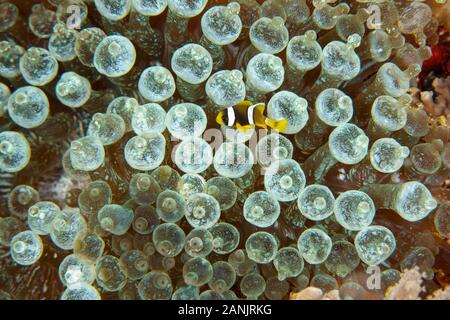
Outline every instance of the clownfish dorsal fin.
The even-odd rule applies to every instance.
[[[279,131],[281,133],[285,132],[286,129],[288,125],[288,119],[274,120],[267,118],[266,117],[265,123],[270,127],[274,129]]]
[[[235,108],[239,111],[244,112],[252,105],[252,102],[247,100],[245,100],[241,102],[236,105],[235,104]]]
[[[254,127],[251,125],[241,125],[240,123],[236,123],[236,128],[241,131],[245,133],[252,128]]]

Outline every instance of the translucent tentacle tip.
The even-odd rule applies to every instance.
[[[82,148],[83,144],[79,141],[72,141],[71,144],[71,151],[74,152],[81,154],[83,154],[83,150]]]
[[[418,49],[418,51],[420,56],[423,60],[427,60],[432,56],[432,52],[431,47],[427,46],[423,46]]]
[[[241,71],[237,70],[232,70],[231,73],[231,77],[239,81],[239,80],[243,80],[243,73]]]
[[[237,2],[230,2],[227,6],[225,13],[230,16],[239,14],[240,10],[240,4]]]
[[[406,220],[413,222],[421,220],[427,216],[436,208],[438,204],[426,186],[419,182],[415,181],[408,181],[401,186],[397,193],[394,206],[397,213]]]
[[[162,84],[166,81],[168,77],[168,73],[164,70],[159,70],[155,72],[154,77],[155,81],[158,83]]]
[[[360,35],[358,34],[351,34],[347,39],[346,48],[349,50],[353,50],[361,45],[361,41],[362,39]]]
[[[284,20],[283,18],[279,16],[276,16],[272,18],[272,22],[275,27],[280,28],[284,27]]]
[[[285,175],[280,178],[280,186],[284,189],[288,189],[292,187],[293,183],[293,182],[292,178],[288,175]]]
[[[424,207],[428,210],[433,210],[437,207],[438,203],[434,198],[430,198],[424,201]]]
[[[403,73],[407,78],[412,79],[416,77],[420,74],[422,68],[421,67],[419,64],[413,64],[409,66],[403,72]]]
[[[29,103],[30,101],[29,96],[26,94],[22,92],[18,92],[15,96],[14,98],[14,102],[19,105],[25,105]]]
[[[341,3],[339,4],[333,8],[332,9],[333,15],[334,13],[333,17],[336,21],[337,17],[338,17],[342,15],[347,14],[349,13],[351,8],[350,7],[347,3]]]
[[[406,107],[407,107],[411,104],[413,100],[412,96],[408,94],[404,94],[398,98],[398,102],[399,102],[401,108]]]
[[[310,42],[318,40],[317,39],[317,33],[313,30],[309,30],[307,31],[306,31],[304,35],[305,37],[305,41],[310,41]]]
[[[13,150],[14,152],[14,147],[12,143],[8,141],[4,140],[6,141],[0,141],[0,153],[5,154],[12,154]]]
[[[369,212],[369,211],[371,208],[370,203],[369,203],[365,201],[361,201],[357,206],[357,209],[358,213],[365,213]]]
[[[277,71],[281,66],[282,68],[282,61],[279,57],[275,56],[271,56],[273,57],[269,57],[268,62],[268,67],[272,70]]]
[[[345,110],[345,109],[350,108],[352,107],[353,103],[352,99],[348,96],[341,96],[338,100],[338,108]]]
[[[326,199],[323,197],[319,197],[321,196],[314,198],[313,204],[314,208],[318,210],[322,210],[326,208],[327,202],[326,204]]]
[[[410,153],[410,152],[409,148],[405,146],[402,146],[398,148],[397,147],[396,154],[399,159],[404,159],[408,157]]]
[[[361,134],[362,135],[358,135],[354,141],[355,148],[356,147],[362,149],[366,149],[368,146],[369,142],[369,138],[365,135]]]
[[[387,32],[389,36],[390,41],[393,49],[397,49],[400,48],[404,46],[406,41],[405,37],[399,32],[391,32],[390,34]],[[430,52],[431,54],[431,51]]]
[[[74,91],[74,86],[70,85],[66,83],[62,83],[56,87],[56,90],[57,94],[63,97],[68,96],[68,95],[73,93]],[[17,100],[16,98],[16,103],[20,103]],[[78,80],[74,80],[74,82],[76,81]]]
[[[108,47],[108,52],[113,56],[117,56],[122,52],[120,44],[116,42],[111,42]]]

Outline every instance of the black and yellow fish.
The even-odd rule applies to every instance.
[[[275,120],[271,119],[264,115],[265,107],[264,103],[253,104],[252,102],[245,100],[234,106],[230,107],[223,111],[219,112],[216,118],[216,122],[221,125],[224,125],[230,127],[234,127],[239,130],[245,132],[254,127],[258,127],[266,129],[269,127],[279,131],[280,132],[284,132],[288,124],[287,119]]]

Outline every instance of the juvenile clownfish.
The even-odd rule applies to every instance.
[[[245,132],[254,127],[258,127],[266,129],[269,127],[277,130],[280,132],[284,132],[288,124],[287,119],[275,120],[268,118],[264,115],[265,107],[264,103],[253,104],[249,101],[245,100],[236,105],[218,113],[216,120],[218,124],[236,128],[241,131]]]

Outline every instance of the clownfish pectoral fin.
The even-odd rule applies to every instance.
[[[245,133],[252,128],[254,127],[251,125],[246,125],[242,126],[241,124],[237,123],[236,124],[236,128],[241,131]]]
[[[266,118],[265,123],[270,127],[281,132],[281,133],[285,131],[288,125],[288,123],[287,119],[275,120],[271,120],[273,119]]]
[[[267,125],[265,121],[266,119],[266,118],[263,113],[264,113],[265,105],[263,104],[259,104],[255,106],[255,109],[253,115],[255,125],[262,128],[267,129]]]
[[[245,134],[246,133],[253,128],[255,127],[252,125],[244,125],[246,126],[242,126],[242,130]]]
[[[224,112],[222,110],[221,113],[220,111],[216,117],[216,122],[220,125],[225,125],[223,118],[223,116]]]

